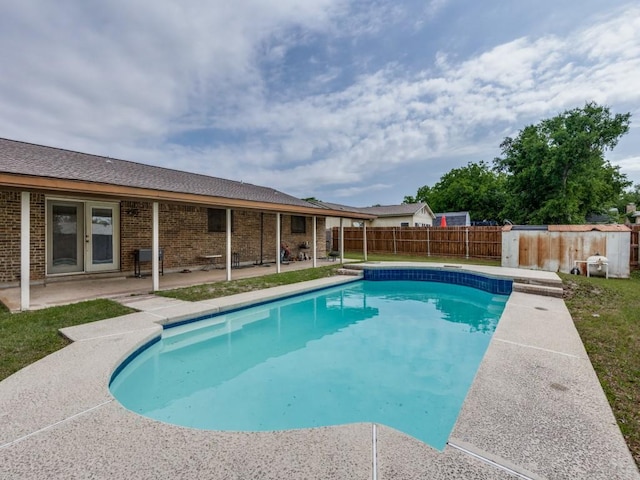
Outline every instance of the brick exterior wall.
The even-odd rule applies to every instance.
[[[20,237],[21,227],[21,191],[0,191],[0,284],[7,283],[14,283],[20,281],[20,247],[21,241]],[[31,193],[30,198],[30,272],[31,280],[42,280],[45,275],[45,202],[44,195],[40,193]]]
[[[175,271],[202,266],[205,262],[200,255],[221,254],[224,265],[226,250],[226,232],[208,232],[208,207],[164,203],[159,205],[159,236],[160,246],[164,251],[164,271]],[[262,228],[262,262],[274,262],[276,257],[276,214],[242,210],[233,210],[232,252],[238,252],[240,264],[252,264],[261,260],[261,224]],[[20,191],[0,191],[0,284],[16,284],[20,278],[20,227],[21,195]],[[120,269],[126,276],[134,273],[134,250],[140,248],[151,248],[152,222],[152,202],[122,201],[120,205]],[[31,192],[31,281],[37,281],[45,279],[45,256],[46,252],[45,233],[46,202],[44,193]],[[312,217],[305,217],[305,233],[291,233],[291,216],[282,214],[281,219],[281,239],[288,244],[293,255],[298,255],[298,247],[306,241],[312,247]],[[325,217],[317,217],[317,257],[326,257],[325,230]],[[143,270],[148,270],[151,266],[143,265]],[[311,256],[311,248],[306,255]]]
[[[200,255],[222,254],[221,264],[226,263],[226,232],[208,232],[208,211],[207,207],[172,204],[159,204],[159,242],[164,254],[164,268],[170,271],[201,266],[206,262]],[[232,253],[238,253],[240,264],[248,264],[261,262],[261,243],[260,239],[262,230],[262,262],[275,262],[276,250],[276,214],[233,209]],[[134,251],[139,248],[151,248],[152,207],[150,202],[121,202],[121,236],[122,268],[124,272],[133,271]],[[281,215],[281,239],[289,245],[293,255],[298,253],[298,246],[305,242],[312,244],[312,217],[306,217],[306,233],[291,233],[291,215]],[[324,217],[318,217],[317,226],[318,257],[326,256]]]

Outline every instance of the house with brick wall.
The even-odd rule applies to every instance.
[[[86,275],[135,274],[146,259],[152,272],[154,290],[158,290],[158,274],[205,266],[215,260],[225,267],[230,281],[232,266],[251,263],[274,262],[280,272],[280,243],[286,243],[293,254],[312,258],[315,267],[316,258],[325,256],[325,218],[332,216],[371,220],[374,215],[339,211],[307,202],[272,188],[182,171],[0,138],[0,287],[21,285],[22,304],[28,306],[29,285],[46,282],[47,278]]]

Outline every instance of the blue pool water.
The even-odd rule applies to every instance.
[[[374,422],[392,427],[415,437],[438,449],[443,449],[508,298],[470,287],[442,283],[403,281],[358,281],[347,285],[314,292],[217,316],[165,330],[161,339],[142,351],[114,376],[110,386],[112,394],[128,409],[164,422],[203,429],[242,431],[260,431],[303,428],[361,422]]]

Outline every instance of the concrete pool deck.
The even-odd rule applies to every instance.
[[[158,297],[131,297],[122,300],[140,312],[63,330],[75,342],[0,382],[0,478],[40,479],[61,478],[244,478],[391,479],[450,479],[573,478],[640,479],[639,474],[562,299],[513,291],[461,411],[446,448],[441,452],[388,427],[367,423],[303,430],[256,433],[212,432],[179,427],[157,422],[125,410],[111,395],[107,387],[112,372],[136,347],[160,333],[160,324],[189,316],[229,309],[239,305],[353,280],[347,277],[334,277],[194,303]],[[524,275],[532,282],[548,283],[553,273],[465,265],[461,269],[496,276]]]

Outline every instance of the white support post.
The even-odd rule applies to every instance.
[[[152,291],[159,291],[159,206],[158,202],[153,202],[152,211]]]
[[[20,309],[23,311],[28,310],[30,306],[30,192],[21,192],[21,226],[20,243],[21,247],[20,254],[21,261],[20,276],[20,288],[21,296]]]
[[[341,263],[344,263],[344,229],[343,220],[344,220],[341,216],[340,221],[340,236],[339,240],[340,260]]]
[[[227,207],[226,212],[226,280],[229,281],[231,280],[232,245],[231,244],[232,218],[231,209]]]
[[[313,268],[317,268],[317,217],[313,215],[313,237],[312,258],[312,264]]]
[[[363,248],[364,260],[366,263],[367,259],[367,220],[363,220]]]
[[[280,224],[281,226],[281,215],[278,211],[276,214],[276,273],[280,273],[281,271],[280,255],[281,243]]]
[[[468,260],[469,256],[469,227],[466,227],[465,231],[465,235],[466,253],[466,257]]]

